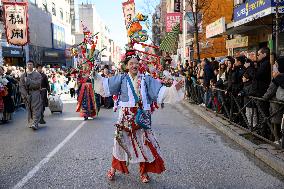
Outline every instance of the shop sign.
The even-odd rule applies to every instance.
[[[47,57],[59,57],[59,53],[55,52],[49,52],[47,51],[43,54]]]
[[[248,36],[244,36],[246,37],[235,38],[237,39],[227,40],[226,43],[226,49],[230,49],[243,47],[247,47],[248,45]]]
[[[181,0],[174,0],[174,12],[181,12]]]
[[[22,50],[18,48],[10,47],[2,47],[3,49],[3,57],[20,57],[24,56],[22,54]]]
[[[11,44],[19,46],[23,46],[26,45],[29,41],[28,20],[28,3],[26,2],[7,2],[3,1],[4,17],[4,22],[7,41],[10,45]]]
[[[214,22],[206,26],[206,38],[210,38],[216,36],[225,32],[226,30],[225,21],[225,17],[223,17]]]
[[[241,25],[263,17],[271,14],[275,12],[275,7],[276,5],[275,0],[250,0],[245,3],[242,4],[238,7],[234,8],[234,26],[236,27]],[[283,8],[280,7],[284,6],[284,1],[280,1],[279,6],[280,6],[279,11],[282,12],[283,12]]]
[[[10,54],[11,52],[11,55],[20,55],[20,51],[16,50],[11,50]]]
[[[167,13],[166,18],[166,32],[171,32],[173,27],[177,25],[178,24],[180,24],[180,31],[182,31],[182,14],[177,12],[178,13]]]

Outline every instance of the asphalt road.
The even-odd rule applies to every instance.
[[[260,189],[264,188],[279,189],[284,188],[284,178],[251,155],[215,129],[202,119],[180,104],[174,105],[168,105],[154,114],[153,121],[153,127],[160,144],[167,171],[161,175],[151,175],[151,182],[147,184],[140,183],[137,165],[130,165],[131,174],[126,176],[118,174],[115,181],[109,182],[106,177],[106,173],[111,164],[114,124],[118,115],[110,110],[103,109],[97,119],[84,122],[75,111],[75,104],[70,101],[66,101],[63,114],[50,114],[49,110],[46,111],[46,119],[48,123],[35,132],[26,127],[25,113],[22,109],[16,113],[13,122],[5,125],[0,125],[0,188],[75,188],[96,188],[100,189],[109,188],[119,188],[124,189],[131,188],[154,188],[201,189],[206,188],[210,189],[235,188],[242,189],[251,188]]]

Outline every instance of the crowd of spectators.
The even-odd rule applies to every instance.
[[[216,61],[215,58],[207,59],[203,59],[199,65],[197,62],[190,62],[186,61],[185,66],[181,68],[182,71],[186,79],[186,93],[188,98],[197,102],[201,105],[212,109],[218,113],[226,114],[224,108],[225,106],[229,108],[232,113],[240,115],[238,105],[244,113],[248,123],[252,123],[251,126],[260,134],[266,138],[279,143],[282,135],[281,132],[281,123],[284,111],[284,108],[281,109],[281,103],[270,102],[271,100],[278,101],[284,101],[284,97],[283,93],[284,87],[284,58],[278,58],[272,68],[270,61],[270,52],[268,48],[261,48],[257,54],[257,61],[254,61],[244,56],[234,57],[229,56],[220,61]],[[263,119],[263,117],[270,117],[268,116],[273,115],[269,121],[272,125],[271,129],[267,124],[262,124],[259,128],[255,128]],[[244,123],[244,120],[238,117],[234,121],[238,124],[247,127]],[[258,106],[252,100],[251,96],[261,98],[262,100],[259,99]],[[233,101],[232,95],[236,101],[231,102]],[[262,115],[259,109],[261,109]],[[228,117],[231,115],[225,115]]]

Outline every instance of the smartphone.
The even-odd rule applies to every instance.
[[[273,72],[280,72],[278,70],[278,66],[279,65],[275,64],[273,66]]]

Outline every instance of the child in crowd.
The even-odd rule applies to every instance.
[[[254,79],[255,75],[255,69],[253,63],[254,62],[246,62],[250,64],[251,64],[246,70],[242,77],[243,84],[243,88],[238,95],[239,96],[243,96],[244,98],[244,105],[246,105],[246,117],[248,121],[248,123],[254,127],[257,125],[257,111],[255,106],[250,100],[249,96],[255,96],[256,94],[257,86]]]

